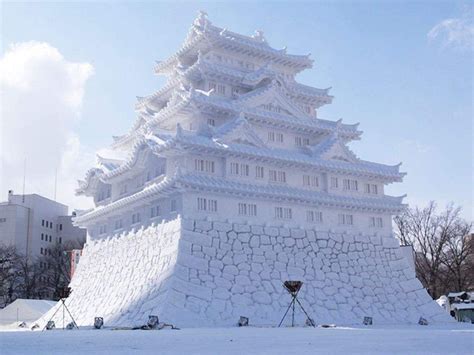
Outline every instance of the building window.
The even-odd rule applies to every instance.
[[[331,177],[331,188],[336,189],[338,188],[338,178],[336,177]]]
[[[105,225],[101,225],[99,228],[99,234],[105,234],[107,231],[107,226]]]
[[[286,183],[286,173],[285,171],[269,170],[269,178],[270,182],[273,182]]]
[[[243,176],[248,177],[249,175],[249,165],[247,164],[240,164],[240,175]]]
[[[151,218],[156,217],[161,215],[161,209],[159,205],[157,205],[152,207],[151,208]]]
[[[323,219],[322,213],[323,212],[319,211],[308,210],[306,215],[307,219],[307,222],[316,223],[322,223]]]
[[[141,221],[141,217],[139,212],[132,214],[132,224],[135,224],[140,222]]]
[[[41,233],[41,240],[44,240],[44,235],[45,234]]]
[[[6,222],[6,218],[0,218],[0,223],[5,223]]]
[[[257,208],[256,204],[240,203],[238,205],[238,214],[244,216],[256,216],[257,214]]]
[[[128,190],[127,184],[123,184],[120,189],[120,195],[123,195],[127,193],[127,188]]]
[[[305,146],[309,145],[309,138],[305,138],[298,136],[296,136],[295,139],[295,145],[298,147]]]
[[[276,141],[279,143],[283,143],[284,141],[284,137],[282,133],[277,133],[276,136]]]
[[[303,186],[308,187],[319,187],[319,180],[318,176],[304,175],[303,176]]]
[[[62,242],[62,237],[59,237],[59,244],[63,243]]]
[[[270,142],[274,142],[275,140],[275,132],[268,132],[268,141]]]
[[[207,121],[208,125],[213,126],[215,126],[215,120],[213,119],[207,119]]]
[[[45,220],[43,218],[42,223],[43,228],[45,224]]]
[[[260,166],[256,166],[256,178],[259,179],[263,179],[264,177],[264,167]]]
[[[347,179],[343,179],[343,189],[346,190],[354,191],[358,191],[358,182],[357,180]]]
[[[380,217],[370,217],[369,222],[369,226],[371,227],[382,228],[383,226],[383,219]]]
[[[237,163],[231,163],[230,166],[231,170],[231,174],[234,175],[238,175],[239,173],[239,164]]]
[[[62,231],[62,226],[63,228],[62,224],[59,224],[59,230]]]
[[[217,86],[217,90],[218,94],[223,95],[227,94],[226,93],[226,86],[222,84],[218,84]]]
[[[173,198],[170,202],[170,212],[175,212],[177,209],[177,201],[174,199]]]
[[[195,159],[195,170],[200,172],[213,173],[215,172],[215,162],[213,161],[201,159]]]
[[[202,198],[197,198],[197,207],[199,211],[217,212],[217,200]]]
[[[291,208],[283,207],[275,207],[275,218],[278,219],[283,219],[287,220],[292,219],[292,210]]]
[[[50,229],[53,229],[53,222],[50,222]]]
[[[43,255],[43,248],[40,248],[40,254]]]
[[[52,242],[52,237],[53,236],[49,235],[49,242]]]
[[[119,219],[115,221],[114,229],[117,230],[122,228],[123,227],[122,220],[123,219]]]
[[[341,225],[353,225],[353,215],[347,214],[339,214],[338,217],[338,223]]]
[[[378,186],[375,184],[365,184],[365,193],[374,194],[378,194]]]

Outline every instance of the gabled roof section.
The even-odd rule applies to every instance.
[[[265,144],[260,138],[254,131],[250,123],[246,119],[244,114],[240,114],[239,117],[234,120],[227,123],[220,127],[218,131],[216,132],[215,139],[223,143],[232,143],[245,144],[257,147],[265,147]]]
[[[288,115],[299,117],[306,117],[308,115],[302,111],[299,107],[292,103],[290,99],[285,95],[278,81],[274,79],[267,85],[240,96],[237,100],[236,104],[241,104],[247,107],[253,108],[256,107],[260,107],[264,105],[269,105],[276,108],[283,109]]]
[[[307,148],[313,156],[326,160],[336,160],[348,162],[353,163],[357,163],[359,160],[356,155],[352,152],[340,138],[338,132],[337,128],[336,131],[330,135],[317,145]]]
[[[183,45],[171,57],[164,61],[156,64],[155,69],[156,74],[164,73],[168,74],[172,72],[174,67],[178,64],[181,58],[197,55],[199,51],[207,50],[212,47],[216,47],[240,53],[244,53],[256,56],[266,60],[271,60],[277,64],[283,65],[296,72],[312,67],[313,60],[309,59],[309,55],[295,55],[287,54],[286,48],[280,49],[281,50],[270,47],[263,35],[263,31],[256,31],[255,35],[251,36],[246,36],[212,25],[205,12],[201,11],[192,26]]]

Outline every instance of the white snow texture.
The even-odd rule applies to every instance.
[[[234,326],[240,316],[248,316],[253,325],[277,325],[291,300],[281,284],[286,280],[302,280],[304,284],[299,295],[300,301],[316,323],[360,324],[364,316],[372,316],[375,324],[392,324],[415,323],[423,316],[431,323],[452,321],[448,314],[433,301],[417,279],[402,254],[395,238],[331,233],[308,230],[183,219],[179,217],[174,220],[87,244],[71,285],[73,291],[66,303],[79,326],[91,326],[96,316],[104,317],[105,326],[139,326],[147,323],[148,315],[158,315],[161,321],[181,327]],[[304,325],[305,315],[297,309],[296,323]],[[62,317],[55,316],[56,326],[61,326]],[[43,317],[43,322],[51,317],[53,310]]]

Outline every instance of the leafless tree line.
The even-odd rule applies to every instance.
[[[14,247],[0,245],[0,309],[19,298],[34,299],[53,299],[58,300],[61,290],[70,283],[70,255],[67,251],[81,246],[74,243],[61,244],[57,243],[51,250],[51,254],[41,256],[34,259],[28,257],[17,252]]]
[[[403,245],[413,245],[415,252],[416,275],[434,299],[449,292],[474,290],[474,238],[472,234],[472,222],[465,221],[461,216],[461,209],[452,204],[447,206],[444,210],[438,212],[438,208],[434,202],[430,202],[425,208],[419,208],[407,209],[402,215],[395,217],[395,233]]]

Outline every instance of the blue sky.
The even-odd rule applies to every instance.
[[[70,129],[88,152],[96,150],[111,142],[111,136],[125,133],[135,118],[133,109],[136,97],[154,92],[165,80],[152,74],[154,60],[161,60],[172,54],[181,44],[198,10],[206,10],[212,23],[240,33],[251,34],[257,29],[262,29],[271,45],[278,48],[287,46],[289,52],[297,54],[311,53],[316,65],[313,69],[299,75],[299,82],[322,88],[331,87],[335,102],[319,111],[320,118],[341,119],[348,123],[359,122],[364,134],[361,141],[352,143],[351,147],[360,158],[390,164],[403,162],[402,169],[408,173],[403,184],[389,185],[387,192],[394,195],[408,194],[407,203],[420,206],[433,199],[443,205],[452,201],[464,208],[464,216],[472,220],[473,190],[473,49],[464,43],[472,37],[472,10],[467,2],[408,2],[400,1],[378,2],[223,2],[201,3],[194,2],[48,3],[2,3],[2,58],[8,53],[10,44],[33,41],[44,42],[57,49],[67,62],[89,63],[94,71],[86,81],[79,112]],[[3,173],[2,192],[13,185],[18,191],[23,170],[17,167]],[[41,192],[51,195],[52,189],[50,184]],[[9,135],[4,123],[3,136]]]

